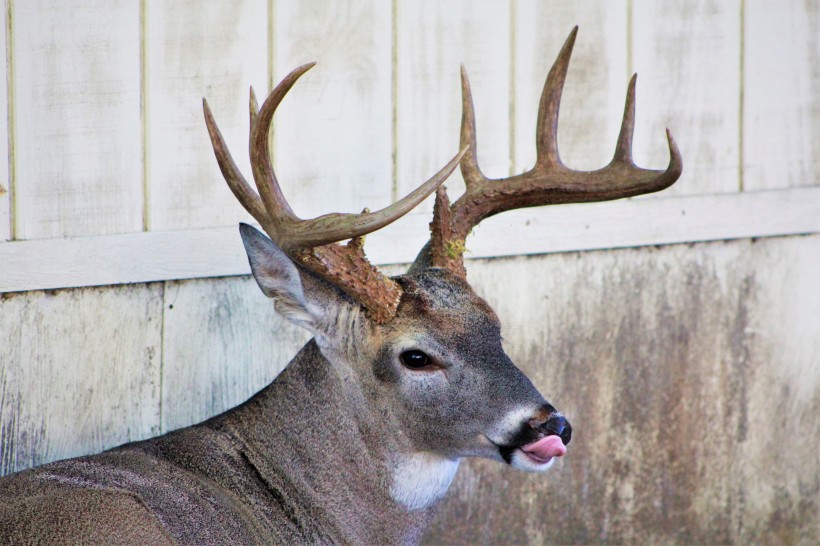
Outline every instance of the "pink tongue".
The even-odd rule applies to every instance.
[[[549,435],[533,443],[521,447],[522,451],[532,454],[543,459],[548,459],[554,457],[560,457],[566,454],[566,447],[559,436],[555,435]]]

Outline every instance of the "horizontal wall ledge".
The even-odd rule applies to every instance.
[[[820,233],[820,186],[784,190],[684,197],[640,198],[610,202],[568,205],[516,210],[485,220],[468,240],[469,258],[478,258],[747,238]],[[0,292],[12,292],[249,274],[249,268],[236,226],[179,231],[149,232],[68,239],[52,239],[0,243]],[[365,250],[375,264],[409,263],[427,239],[430,216],[426,214],[411,214],[387,228],[367,237]]]

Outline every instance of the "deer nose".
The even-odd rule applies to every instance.
[[[556,435],[560,437],[564,446],[570,442],[572,434],[572,428],[569,422],[564,416],[557,412],[551,412],[546,420],[536,419],[532,419],[528,422],[529,426],[538,432],[545,435]]]

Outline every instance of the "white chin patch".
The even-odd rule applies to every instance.
[[[553,466],[556,457],[551,458],[547,461],[537,461],[526,454],[519,449],[516,449],[512,454],[510,465],[515,469],[528,472],[545,472]]]
[[[459,459],[451,459],[428,452],[419,452],[404,456],[394,468],[390,492],[393,499],[410,510],[416,510],[428,508],[444,496],[456,473],[459,463]]]

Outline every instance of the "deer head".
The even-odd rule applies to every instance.
[[[498,316],[468,285],[462,256],[468,234],[484,218],[511,209],[551,204],[614,199],[662,190],[681,175],[681,154],[667,131],[671,162],[664,172],[636,167],[631,157],[634,110],[635,77],[629,85],[621,130],[611,164],[595,172],[572,171],[560,162],[556,136],[560,98],[577,29],[572,31],[549,74],[541,97],[536,139],[538,161],[529,172],[503,179],[485,178],[478,165],[474,111],[466,71],[462,69],[463,110],[460,153],[415,191],[383,210],[353,214],[331,214],[308,220],[298,218],[283,196],[270,161],[268,139],[273,114],[286,93],[313,64],[299,66],[276,87],[258,110],[252,91],[250,102],[250,154],[256,190],[243,178],[231,156],[205,102],[205,118],[219,166],[231,190],[268,236],[245,224],[240,227],[253,275],[264,293],[275,300],[276,309],[293,322],[312,331],[323,357],[340,371],[349,386],[348,399],[355,405],[374,440],[374,450],[383,450],[392,472],[391,495],[410,509],[426,507],[439,498],[448,485],[459,457],[486,456],[528,471],[545,471],[556,457],[564,455],[572,433],[570,423],[545,399],[503,351]],[[435,191],[436,198],[430,239],[406,274],[389,279],[369,263],[363,251],[363,236],[394,221]],[[450,205],[443,182],[459,163],[467,186],[464,195]]]

